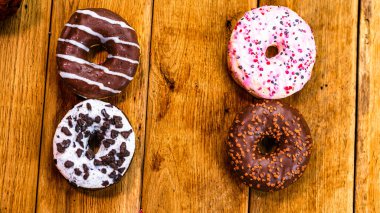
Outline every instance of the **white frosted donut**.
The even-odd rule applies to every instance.
[[[301,90],[310,78],[315,61],[316,55],[316,48],[314,38],[311,30],[308,24],[294,12],[288,8],[279,6],[264,6],[247,12],[237,23],[232,33],[228,47],[228,63],[231,74],[236,82],[253,95],[259,98],[272,99],[278,99],[287,97]],[[277,47],[278,53],[274,57],[268,58],[266,52],[269,46]]]
[[[53,141],[53,153],[56,166],[63,176],[72,184],[78,187],[93,189],[103,188],[118,182],[125,173],[128,168],[134,153],[135,147],[135,134],[126,116],[116,107],[108,103],[97,100],[89,99],[78,104],[66,114],[59,124],[56,130]],[[92,149],[90,143],[100,145],[96,154]]]

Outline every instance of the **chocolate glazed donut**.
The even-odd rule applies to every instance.
[[[77,10],[71,17],[69,21],[65,26],[58,41],[57,52],[57,60],[58,70],[61,77],[77,94],[86,98],[105,98],[120,93],[128,84],[133,79],[139,62],[140,52],[140,48],[135,30],[120,16],[106,9],[86,9],[82,10]],[[92,63],[87,60],[91,47],[102,45],[108,53],[107,61],[99,65]]]
[[[310,157],[312,146],[312,140],[309,128],[306,122],[302,116],[297,110],[286,104],[276,101],[262,101],[257,103],[250,105],[237,115],[229,132],[229,136],[227,141],[228,151],[228,157],[234,172],[244,183],[255,189],[262,191],[277,191],[285,188],[300,178],[305,170]]]

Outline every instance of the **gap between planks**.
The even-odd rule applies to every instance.
[[[52,19],[53,15],[53,8],[54,0],[51,0],[50,11],[50,17],[48,33],[48,41],[46,54],[45,73],[44,91],[44,95],[42,105],[41,121],[40,138],[38,158],[38,164],[36,189],[35,202],[34,211],[35,213],[37,212],[38,198],[38,193],[40,171],[41,156],[42,144],[43,137],[44,119],[45,106],[47,82],[47,78],[49,59],[50,50],[51,36]]]
[[[151,24],[150,29],[149,46],[148,44],[149,51],[148,49],[149,55],[148,60],[148,65],[146,89],[146,100],[145,119],[145,124],[144,143],[143,154],[141,168],[141,177],[140,196],[140,210],[142,209],[143,193],[143,188],[144,180],[143,182],[144,177],[145,157],[147,139],[146,135],[147,135],[148,109],[149,100],[149,85],[150,79],[151,59],[151,55],[152,57],[151,51],[153,26],[154,16],[154,0],[151,0]]]
[[[353,212],[356,212],[356,190],[357,170],[356,166],[357,158],[357,154],[358,134],[358,116],[359,110],[358,112],[359,102],[359,76],[360,68],[359,70],[360,52],[360,39],[361,15],[361,11],[362,7],[361,6],[361,1],[363,0],[358,0],[358,4],[357,25],[357,38],[356,43],[357,41],[356,54],[356,81],[355,108],[355,122],[354,153],[354,167],[353,188]]]

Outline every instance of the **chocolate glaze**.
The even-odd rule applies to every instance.
[[[22,0],[0,0],[0,21],[5,19],[11,16],[16,13],[21,4]]]
[[[265,100],[250,105],[237,115],[230,129],[227,142],[228,150],[228,158],[235,174],[246,184],[255,189],[262,191],[277,191],[285,188],[300,178],[305,170],[310,158],[312,146],[312,140],[309,128],[303,117],[297,110],[286,104],[276,101],[271,101]],[[273,141],[273,150],[269,151],[264,151],[262,142],[269,139]]]
[[[110,55],[119,56],[133,60],[139,61],[140,51],[138,47],[126,44],[116,43],[112,40],[102,43],[99,37],[90,34],[80,29],[65,26],[59,38],[64,39],[73,40],[78,42],[89,48],[95,46],[102,45]],[[106,73],[102,69],[97,69],[89,65],[79,63],[57,57],[58,72],[62,71],[75,74],[92,81],[98,82],[114,90],[123,90],[131,81],[123,77]],[[71,17],[68,23],[78,25],[89,27],[93,31],[100,34],[104,37],[115,37],[123,41],[138,44],[137,36],[135,31],[128,28],[124,28],[117,24],[112,24],[106,21],[89,15],[76,12]],[[83,81],[75,79],[63,78],[64,82],[70,86],[77,94],[89,98],[104,98],[114,95],[116,94],[102,89],[95,85],[90,85]],[[101,65],[112,71],[124,74],[130,77],[134,77],[138,65],[130,62],[115,58],[109,58]],[[73,56],[87,61],[88,56],[88,52],[82,49],[77,46],[67,42],[58,42],[57,50],[57,54]],[[116,21],[121,21],[128,25],[126,21],[118,15],[106,9],[83,9],[94,12],[100,16]]]

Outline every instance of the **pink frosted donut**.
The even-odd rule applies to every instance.
[[[315,61],[316,55],[316,48],[314,38],[311,30],[308,24],[294,12],[288,8],[279,6],[264,6],[247,12],[237,23],[232,33],[228,47],[228,63],[231,74],[237,83],[247,90],[251,94],[259,98],[274,99],[284,98],[293,94],[301,90],[310,78]],[[277,49],[277,54],[272,57],[267,56],[266,52],[269,46]]]

